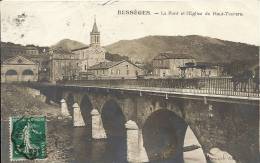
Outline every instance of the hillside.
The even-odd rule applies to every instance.
[[[57,49],[61,48],[62,49],[66,51],[71,51],[72,49],[81,48],[86,46],[88,46],[80,42],[68,39],[64,39],[60,41],[59,42],[52,46],[50,47]]]
[[[258,54],[259,52],[257,46],[241,43],[222,40],[214,38],[207,37],[195,35],[190,35],[188,36],[149,36],[137,39],[131,40],[122,40],[112,44],[104,47],[107,51],[106,55],[107,59],[114,59],[118,54],[127,58],[134,61],[149,62],[157,55],[161,52],[171,51],[176,52],[185,52],[189,54],[194,57],[198,61],[214,62],[217,63],[222,62],[229,63],[233,62],[242,61],[248,65],[254,65],[258,63],[259,58]],[[72,49],[88,46],[82,43],[68,39],[62,40],[52,47],[59,48],[70,51]]]
[[[153,60],[151,59],[160,53],[160,52],[171,51],[175,52],[184,51],[190,54],[196,59],[200,61],[219,62],[229,62],[237,60],[243,60],[258,61],[258,47],[256,46],[239,43],[212,38],[194,35],[188,36],[149,36],[138,39],[130,40],[125,40],[119,41],[113,44],[106,46],[107,51],[111,53],[126,56],[135,60],[148,61]]]

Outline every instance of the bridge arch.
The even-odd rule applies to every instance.
[[[81,99],[80,104],[80,108],[83,119],[85,123],[86,128],[90,131],[91,131],[92,120],[91,113],[91,112],[93,108],[93,106],[89,96],[85,94]]]
[[[112,162],[126,162],[127,158],[127,154],[126,135],[126,127],[125,129],[126,118],[123,113],[123,111],[119,104],[115,101],[115,100],[111,99],[107,101],[106,101],[102,108],[101,115],[102,120],[104,129],[106,133],[108,141],[108,145],[109,151],[114,151],[113,152],[111,152],[112,158],[115,160]]]
[[[143,132],[143,138],[144,146],[146,150],[149,160],[170,160],[176,162],[183,162],[183,160],[182,149],[184,140],[185,132],[187,128],[188,125],[186,124],[184,120],[179,117],[173,112],[166,109],[161,109],[152,113],[145,122],[144,124],[142,134]]]
[[[124,114],[122,109],[118,103],[115,99],[109,99],[109,100],[105,102],[102,108],[101,115],[103,123],[104,129],[105,129],[108,136],[111,137],[117,136],[122,137],[120,136],[125,136],[126,132],[124,124],[126,123],[126,118]]]
[[[160,109],[151,113],[145,121],[142,128],[143,142],[144,147],[147,153],[148,159],[153,162],[154,161],[159,162],[163,160],[164,163],[166,161],[182,163],[184,162],[184,155],[183,150],[185,139],[190,138],[192,136],[194,137],[191,139],[197,139],[193,133],[189,126],[182,117],[178,116],[175,112],[167,109]],[[200,149],[199,154],[202,160],[204,161],[206,160],[202,150]],[[188,129],[194,135],[187,135]]]

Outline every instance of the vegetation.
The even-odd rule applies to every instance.
[[[110,61],[118,61],[125,60],[129,61],[129,57],[126,56],[122,56],[118,54],[111,54],[113,53],[106,52],[105,55],[105,59],[106,59]]]

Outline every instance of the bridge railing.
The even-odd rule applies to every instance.
[[[190,93],[213,94],[217,95],[238,96],[259,97],[259,83],[254,81],[253,79],[248,79],[247,81],[239,82],[233,81],[232,78],[192,78],[188,79],[128,79],[94,80],[79,80],[62,82],[58,82],[58,84],[75,85],[99,87],[114,88],[131,89],[161,91],[177,92]]]

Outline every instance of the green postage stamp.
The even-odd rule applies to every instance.
[[[44,159],[47,157],[46,148],[46,117],[42,116],[43,117],[37,117],[31,116],[25,117],[10,117],[10,159],[13,161],[25,160]]]

